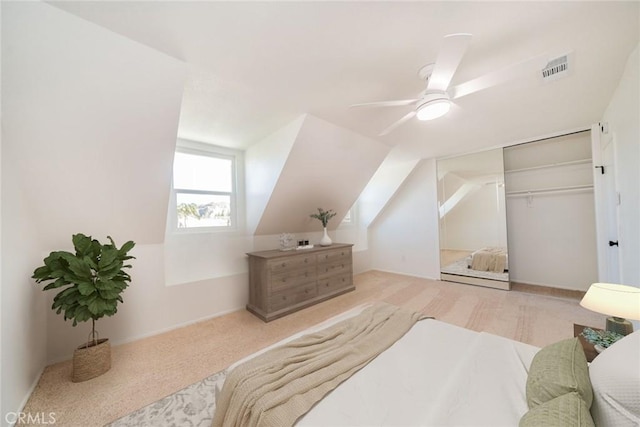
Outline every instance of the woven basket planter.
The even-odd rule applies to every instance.
[[[108,339],[98,339],[96,346],[91,343],[83,344],[74,351],[73,358],[73,365],[72,382],[82,382],[94,378],[103,374],[109,370],[111,366],[111,349]]]

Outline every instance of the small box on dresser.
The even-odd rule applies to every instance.
[[[353,282],[352,255],[352,244],[335,243],[330,246],[292,251],[272,250],[248,253],[249,261],[249,302],[246,306],[248,310],[267,322],[301,309],[355,289]]]

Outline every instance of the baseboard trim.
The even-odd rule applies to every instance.
[[[23,411],[28,401],[38,384],[41,377],[44,372],[46,365],[45,364],[40,370],[34,381],[32,383],[27,393],[23,398],[19,406],[19,409],[13,414],[21,414]],[[17,425],[18,417],[16,416],[15,420],[11,423],[7,418],[7,412],[2,413],[4,423],[5,421],[8,427],[13,427]]]
[[[558,288],[540,285],[526,284],[528,283],[511,282],[511,290],[526,293],[551,296],[564,298],[568,298],[580,300],[584,297],[585,291]]]

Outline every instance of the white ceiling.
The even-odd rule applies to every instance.
[[[191,71],[184,93],[179,132],[181,137],[244,149],[306,112],[419,157],[434,157],[504,145],[543,135],[587,126],[600,120],[622,73],[627,58],[639,41],[639,2],[269,2],[125,2],[101,1],[97,2],[52,2],[56,6],[190,64]],[[451,84],[457,84],[545,52],[552,56],[574,51],[571,76],[544,84],[535,70],[511,82],[457,99],[449,115],[430,122],[411,121],[382,138],[376,134],[411,110],[411,106],[379,109],[351,109],[347,106],[361,102],[413,98],[425,88],[417,73],[418,68],[435,60],[444,35],[460,32],[469,32],[474,36]]]

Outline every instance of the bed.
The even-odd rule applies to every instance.
[[[506,248],[498,247],[486,247],[473,252],[467,258],[467,262],[468,268],[479,271],[488,271],[498,273],[508,272],[508,254]]]
[[[637,426],[640,421],[640,375],[637,361],[640,351],[640,335],[635,333],[615,344],[592,363],[594,384],[599,390],[584,385],[584,375],[590,376],[578,339],[566,340],[557,345],[543,349],[483,332],[475,332],[432,319],[425,319],[416,322],[403,336],[362,368],[343,381],[295,421],[296,426],[460,426],[574,425],[589,426],[589,407],[599,421],[598,425]],[[227,370],[231,378],[236,371],[273,351],[329,329],[343,321],[348,321],[378,307],[379,303],[372,306],[360,307],[287,339],[236,363]],[[621,366],[620,358],[630,357],[626,371],[621,374],[628,396],[622,399],[614,396],[614,406],[607,400],[619,385],[618,378],[610,372],[609,365]],[[558,384],[560,360],[572,365],[567,367],[570,377],[583,370],[582,386]],[[235,419],[224,419],[224,407],[217,407],[213,425],[250,425]],[[232,396],[240,386],[228,379],[216,392],[219,404],[223,396]],[[579,424],[551,423],[548,416],[580,420]],[[263,426],[292,424],[262,420],[255,425]],[[621,347],[617,357],[613,349],[626,341],[627,348]],[[581,383],[572,377],[570,382]],[[574,366],[577,359],[580,370]],[[593,369],[601,361],[599,369]],[[545,381],[553,383],[552,388]]]

